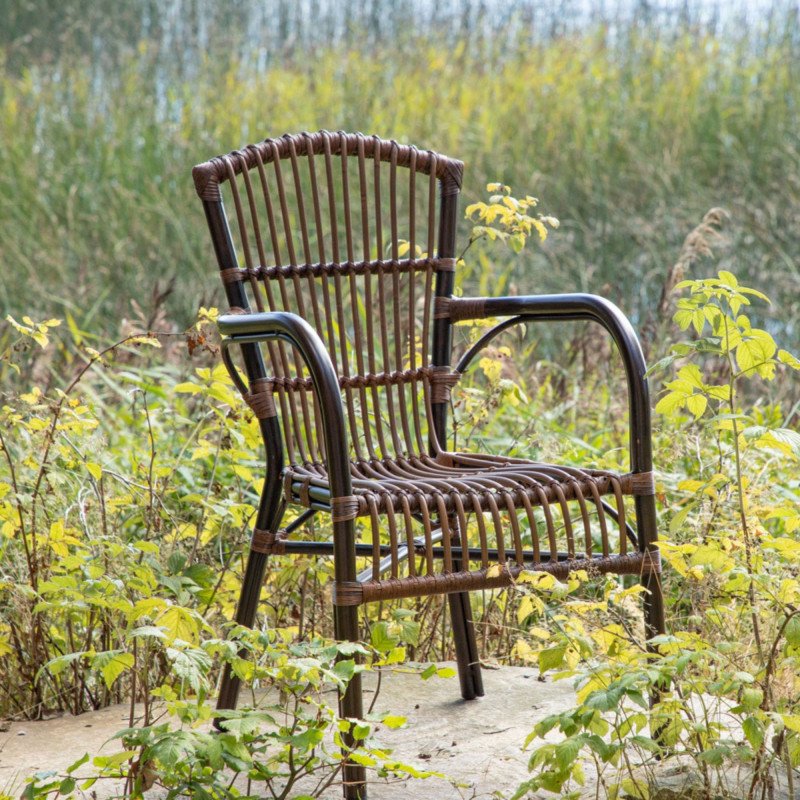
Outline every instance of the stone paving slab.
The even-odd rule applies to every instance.
[[[398,672],[385,675],[375,709],[408,717],[405,728],[379,731],[380,740],[393,749],[398,760],[446,774],[460,784],[460,788],[440,779],[387,784],[376,781],[370,785],[370,800],[488,800],[515,788],[527,775],[527,755],[520,747],[537,720],[568,707],[575,697],[569,682],[540,682],[536,669],[507,667],[484,670],[486,696],[470,702],[461,701],[457,679],[422,681],[418,675]],[[0,735],[0,792],[19,796],[23,777],[38,771],[63,769],[87,752],[93,755],[118,751],[119,743],[109,737],[128,724],[128,707],[120,705],[75,717],[67,715],[42,722],[13,722]],[[118,786],[97,784],[94,788],[100,800],[116,793]],[[374,676],[367,674],[364,687],[367,706],[375,686]],[[340,797],[338,788],[330,793],[330,800]]]

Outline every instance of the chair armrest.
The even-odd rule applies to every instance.
[[[475,356],[497,335],[511,326],[532,321],[587,320],[599,323],[610,333],[622,357],[626,374],[629,396],[631,468],[633,472],[649,472],[652,468],[652,453],[650,436],[651,416],[646,365],[639,341],[629,321],[615,304],[604,298],[596,295],[577,293],[569,294],[485,298],[448,298],[439,306],[438,313],[448,315],[452,321],[493,317],[511,317],[490,329],[462,357],[456,366],[456,371],[463,372]]]
[[[296,348],[307,367],[319,402],[319,410],[325,446],[332,499],[349,497],[352,492],[349,459],[349,444],[338,378],[329,355],[321,339],[314,329],[300,316],[287,312],[268,312],[252,314],[228,315],[218,318],[218,330],[223,337],[222,350],[223,360],[240,392],[247,393],[247,387],[230,358],[228,350],[231,345],[243,345],[281,339]]]

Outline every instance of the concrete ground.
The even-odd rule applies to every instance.
[[[399,760],[443,773],[459,784],[458,788],[439,778],[388,784],[375,781],[370,786],[370,800],[486,800],[508,794],[527,776],[527,754],[520,749],[535,722],[570,705],[574,697],[570,682],[539,682],[536,669],[507,667],[484,671],[486,697],[470,702],[461,701],[457,679],[421,681],[420,676],[396,672],[385,675],[375,711],[387,711],[407,717],[407,726],[396,730],[381,729],[380,741],[391,747]],[[40,722],[13,722],[0,735],[0,793],[19,797],[23,778],[39,771],[63,769],[88,752],[93,755],[112,753],[120,749],[119,743],[109,738],[128,723],[128,706],[115,706],[76,717],[66,716]],[[94,788],[99,799],[115,794],[119,787],[98,783]],[[365,693],[367,706],[374,689],[374,676],[367,676]],[[341,797],[337,788],[329,792],[331,800]]]

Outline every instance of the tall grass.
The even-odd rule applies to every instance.
[[[112,334],[132,311],[131,297],[147,310],[153,283],[178,277],[170,312],[183,325],[199,303],[220,301],[203,219],[190,179],[191,164],[253,140],[300,129],[354,129],[402,139],[465,159],[467,200],[479,195],[488,180],[499,180],[543,197],[543,209],[562,218],[562,229],[545,251],[516,265],[474,263],[467,279],[474,287],[536,292],[573,289],[605,292],[643,323],[657,301],[666,274],[684,236],[712,205],[731,210],[732,270],[777,298],[773,325],[796,335],[793,319],[800,307],[800,51],[800,23],[795,9],[776,5],[760,27],[738,31],[697,19],[661,26],[633,17],[536,38],[522,13],[508,15],[489,37],[478,28],[461,31],[430,25],[426,34],[370,32],[369,48],[358,37],[338,37],[329,46],[297,47],[267,57],[244,37],[237,47],[196,52],[191,65],[179,58],[176,43],[133,26],[136,47],[84,55],[74,46],[22,55],[22,34],[6,38],[0,59],[0,307],[9,313],[60,314],[68,311],[86,328]],[[213,40],[213,32],[198,30],[194,42]]]

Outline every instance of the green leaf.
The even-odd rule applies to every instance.
[[[195,648],[179,649],[170,647],[166,649],[166,654],[170,661],[174,675],[182,681],[186,682],[196,692],[200,690],[204,678],[211,666],[211,659],[204,651]]]
[[[70,653],[54,658],[47,662],[37,674],[36,678],[37,682],[43,670],[47,670],[51,675],[56,676],[63,672],[69,666],[74,662],[83,658],[88,657],[88,653],[83,650],[78,652]]]
[[[524,249],[526,240],[525,234],[520,233],[515,233],[508,239],[508,244],[512,251],[518,254]]]
[[[291,737],[291,742],[292,746],[304,752],[314,748],[318,744],[322,741],[324,735],[324,731],[316,727],[312,727],[298,734]],[[247,749],[243,747],[244,753],[249,755]]]
[[[713,766],[719,766],[723,764],[725,758],[728,754],[728,749],[721,747],[713,747],[702,752],[698,755],[698,759]]]
[[[562,644],[557,646],[540,651],[538,655],[538,660],[540,672],[544,673],[553,669],[557,669],[562,667],[564,663],[564,658],[567,648],[567,644]]]
[[[67,773],[70,774],[76,770],[84,764],[88,762],[90,757],[88,752],[81,757],[76,761],[71,764],[66,770]]]
[[[93,765],[104,770],[114,770],[133,757],[139,755],[138,750],[126,750],[106,756],[95,756],[92,761]]]
[[[741,706],[746,709],[752,711],[760,707],[764,697],[764,693],[760,688],[750,686],[742,689],[741,696]]]
[[[685,522],[688,516],[696,507],[698,503],[689,503],[672,517],[669,524],[669,530],[670,534],[675,534]]]
[[[420,676],[422,680],[428,680],[436,674],[437,670],[437,666],[434,664],[430,664],[421,674]]]
[[[150,750],[151,756],[161,762],[165,767],[170,768],[174,767],[180,762],[186,758],[187,750],[193,752],[195,748],[189,747],[185,747],[188,743],[186,734],[180,731],[175,731],[167,734],[152,746]]]
[[[387,622],[379,622],[374,624],[371,633],[371,644],[377,651],[383,654],[389,653],[399,642],[399,637],[391,634],[389,630],[389,626]]]
[[[106,685],[110,689],[113,684],[123,672],[133,667],[135,663],[135,659],[132,653],[116,650],[114,651],[107,651],[97,654],[92,661],[92,665],[93,669],[99,669]]]
[[[351,680],[356,671],[356,665],[354,660],[350,659],[346,660],[341,660],[336,663],[333,669],[334,674],[345,684]]]
[[[630,738],[631,743],[649,752],[656,753],[661,752],[661,747],[656,741],[649,737],[642,735],[635,735]]]
[[[786,625],[784,631],[784,635],[788,644],[794,647],[800,647],[800,617],[795,614]]]
[[[756,718],[752,716],[745,719],[742,724],[743,733],[753,749],[758,751],[764,740],[764,725]]]
[[[391,729],[396,729],[405,726],[407,718],[402,716],[388,714],[383,716],[381,720],[384,725]]]
[[[561,770],[566,770],[572,766],[576,759],[584,742],[583,737],[577,736],[565,740],[557,745],[555,749],[555,759],[556,763]]]
[[[356,723],[353,728],[353,735],[356,740],[361,741],[365,740],[369,736],[371,732],[371,727],[369,724],[361,723]]]

